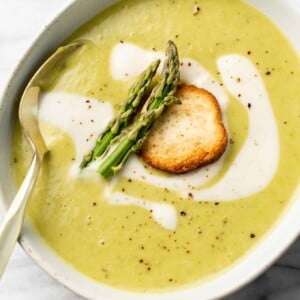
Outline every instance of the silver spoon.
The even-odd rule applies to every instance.
[[[58,49],[38,70],[27,85],[22,96],[19,107],[19,118],[21,126],[33,150],[33,158],[26,176],[15,197],[11,204],[0,230],[0,279],[5,269],[21,230],[27,201],[30,196],[39,174],[42,164],[44,156],[48,151],[40,131],[38,121],[38,110],[39,96],[41,88],[39,83],[57,64],[83,45],[85,41],[77,41]]]

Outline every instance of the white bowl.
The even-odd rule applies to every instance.
[[[214,279],[196,287],[184,290],[160,294],[143,294],[133,293],[111,288],[98,283],[76,271],[56,255],[42,240],[31,225],[26,220],[20,238],[20,243],[28,254],[44,269],[51,275],[63,284],[80,295],[90,299],[118,299],[129,300],[151,299],[155,300],[204,299],[218,298],[236,290],[257,276],[264,270],[296,239],[300,232],[300,198],[294,197],[290,202],[278,221],[258,244],[233,266]],[[31,75],[44,58],[48,56],[68,36],[81,25],[102,10],[116,1],[102,0],[75,0],[43,31],[23,58],[14,72],[0,101],[0,135],[1,145],[10,145],[11,141],[13,122],[20,94]],[[246,0],[271,18],[283,31],[300,54],[300,0]],[[10,146],[2,146],[0,153],[0,204],[6,209],[14,196],[16,189],[12,178],[10,160],[11,151]]]

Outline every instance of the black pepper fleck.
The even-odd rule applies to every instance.
[[[195,16],[199,13],[201,9],[200,9],[199,5],[197,5],[194,7],[193,14]]]

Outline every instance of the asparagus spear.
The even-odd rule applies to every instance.
[[[147,136],[154,122],[162,113],[165,107],[173,103],[181,103],[174,95],[180,78],[178,52],[175,44],[171,41],[169,41],[167,46],[166,55],[167,56],[162,73],[162,81],[157,85],[155,87],[143,107],[139,119],[121,136],[112,152],[107,155],[99,166],[98,172],[104,177],[108,177],[117,173],[123,166],[130,154],[139,150]]]
[[[115,137],[119,135],[123,128],[127,126],[135,114],[142,99],[145,95],[148,90],[151,83],[152,79],[156,73],[158,67],[160,63],[160,60],[156,60],[150,64],[150,65],[139,77],[137,81],[133,84],[129,91],[128,97],[119,109],[118,114],[115,119],[113,119],[102,133],[97,140],[96,144],[90,152],[85,155],[80,165],[80,168],[84,168],[88,166],[91,161],[95,160],[101,156],[108,148],[110,144]]]

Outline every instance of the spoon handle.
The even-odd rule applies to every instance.
[[[10,207],[5,218],[0,230],[0,278],[1,278],[15,245],[20,233],[23,221],[27,201],[32,191],[37,179],[41,165],[40,159],[34,154],[29,170]]]

